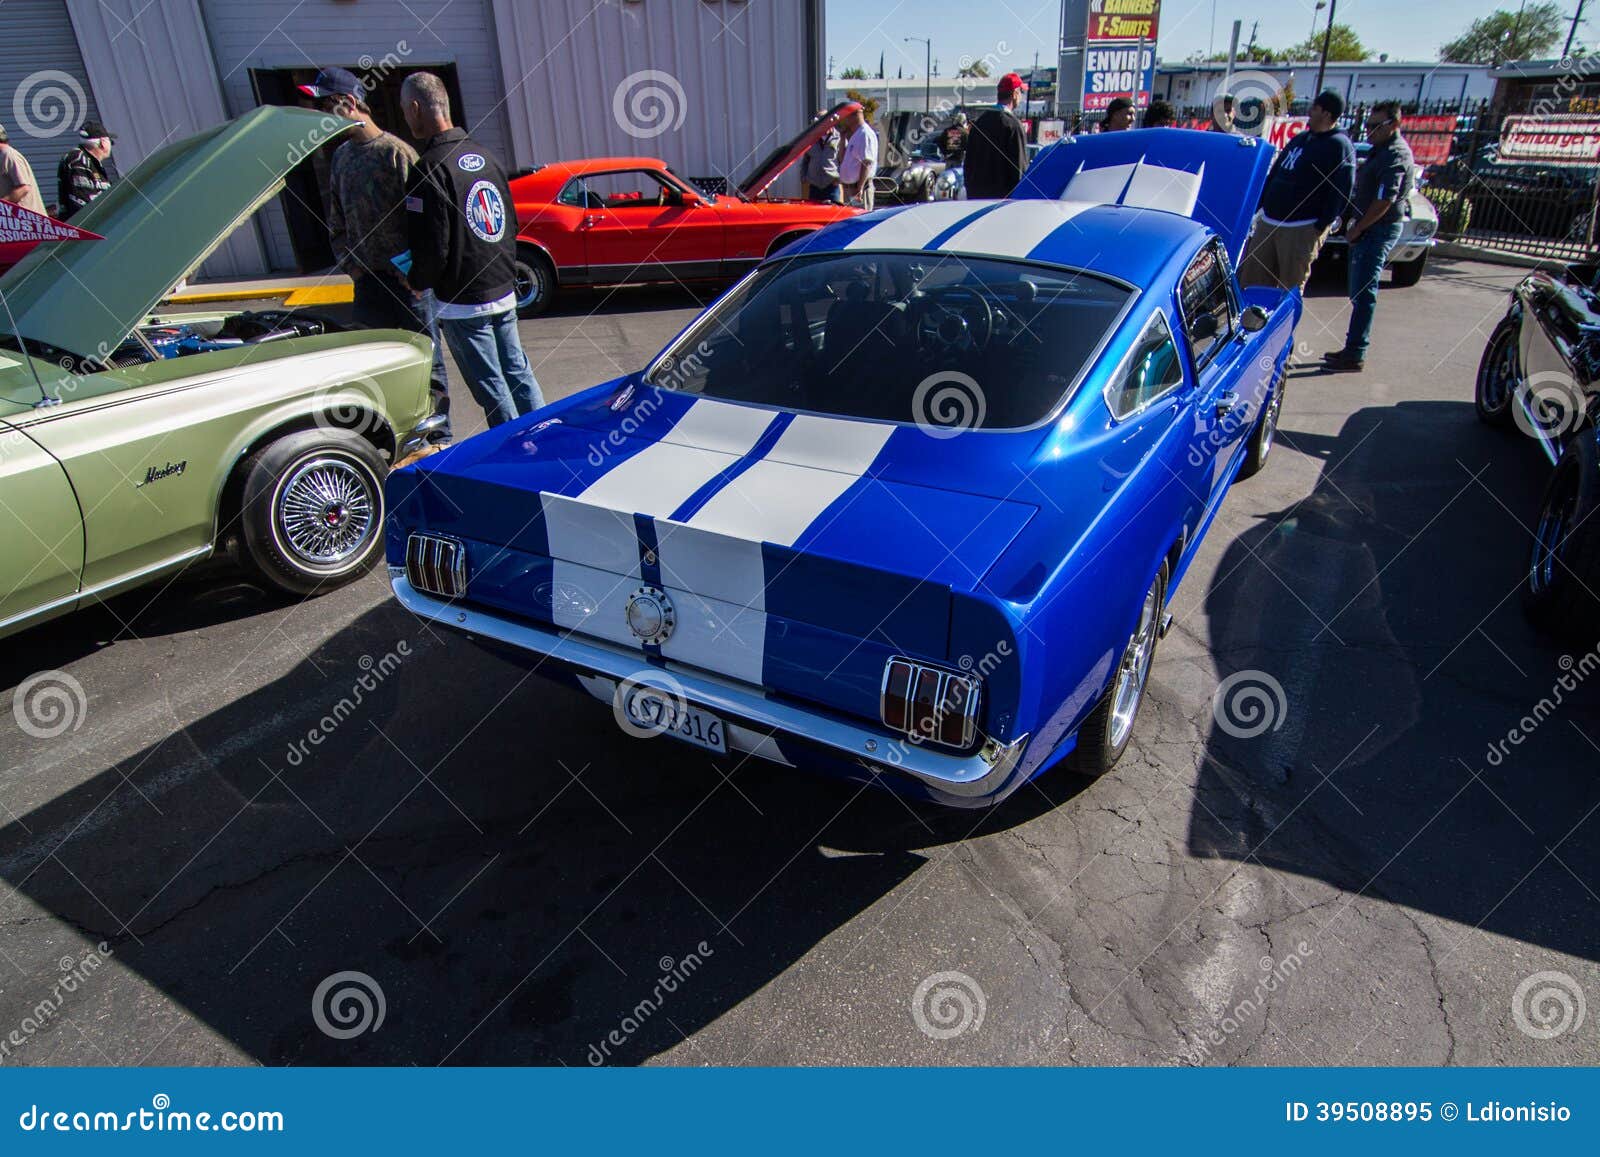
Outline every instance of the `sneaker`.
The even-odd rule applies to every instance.
[[[1363,368],[1363,357],[1344,349],[1324,354],[1323,360],[1325,369],[1331,372],[1361,372]]]

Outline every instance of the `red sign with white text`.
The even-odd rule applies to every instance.
[[[36,242],[47,240],[102,240],[102,236],[0,199],[0,243]]]

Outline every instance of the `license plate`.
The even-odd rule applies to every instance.
[[[647,733],[666,734],[685,742],[722,754],[726,753],[725,725],[720,718],[648,686],[638,686],[623,696],[623,706],[628,719],[635,727]]]

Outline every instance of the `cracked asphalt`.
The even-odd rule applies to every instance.
[[[762,762],[712,762],[683,745],[623,737],[604,706],[419,624],[390,601],[381,575],[303,605],[273,598],[226,573],[195,574],[7,640],[0,666],[5,702],[36,672],[64,671],[84,689],[84,709],[61,736],[37,739],[0,715],[0,1064],[1593,1064],[1600,1060],[1600,1013],[1576,1023],[1584,994],[1600,999],[1600,678],[1578,678],[1594,642],[1541,638],[1520,617],[1515,587],[1546,470],[1531,445],[1474,421],[1472,375],[1516,269],[1437,259],[1418,288],[1383,294],[1368,371],[1357,377],[1294,371],[1271,464],[1233,492],[1178,594],[1131,752],[1113,774],[1092,784],[1052,773],[992,812],[941,812]],[[574,300],[522,329],[542,383],[555,397],[642,363],[695,312],[683,293],[638,290]],[[1299,362],[1339,346],[1346,307],[1335,283],[1312,285]],[[1579,685],[1538,716],[1567,668]]]

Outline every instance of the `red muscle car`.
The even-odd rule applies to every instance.
[[[545,311],[561,286],[723,280],[737,277],[786,244],[825,225],[861,212],[842,205],[763,196],[769,188],[818,138],[836,126],[847,102],[818,117],[798,138],[775,150],[733,193],[713,194],[676,175],[661,159],[638,157],[601,158],[544,164],[509,182],[518,223],[517,293],[519,314],[527,318]]]

